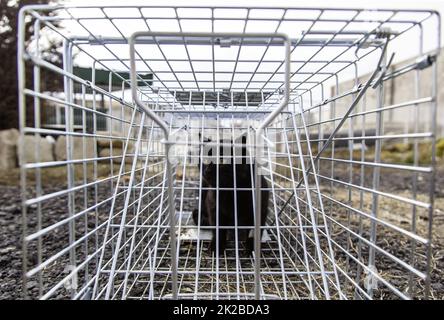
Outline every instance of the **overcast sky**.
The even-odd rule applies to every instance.
[[[66,0],[65,2],[69,4],[84,5],[136,5],[144,4],[147,5],[188,5],[239,6],[279,6],[302,7],[315,7],[338,8],[343,7],[377,9],[388,8],[423,9],[432,9],[440,11],[442,13],[444,9],[444,1],[440,0],[418,0],[414,1],[410,0],[336,0],[312,0],[308,1],[292,0],[275,0],[271,1],[257,0],[211,0],[213,1],[192,0],[127,0],[123,2],[120,0]]]
[[[251,0],[225,0],[203,1],[189,0],[185,1],[171,0],[132,0],[128,1],[114,0],[64,0],[67,5],[89,6],[100,5],[106,6],[119,5],[146,5],[144,6],[157,5],[166,6],[170,5],[183,6],[183,5],[190,6],[194,5],[203,6],[207,5],[216,6],[233,6],[246,7],[251,6],[258,7],[262,6],[285,7],[312,7],[335,8],[363,8],[372,10],[383,9],[431,9],[439,11],[442,14],[444,10],[444,0],[438,0],[409,1],[405,0],[373,0],[369,1],[363,0],[337,0],[333,1],[319,0],[302,1],[290,0],[275,0],[271,1]],[[407,37],[403,37],[405,41],[398,41],[393,43],[390,49],[396,52],[395,58],[395,62],[399,62],[407,59],[417,54],[417,50],[412,48],[414,39]],[[425,50],[436,47],[436,31],[425,34]],[[92,25],[95,34],[111,35],[113,30],[101,28],[100,24]],[[127,46],[122,46],[121,53],[117,47],[116,54],[127,56],[128,51]],[[375,66],[369,65],[360,69],[361,74],[369,72]],[[88,64],[80,55],[75,63],[79,64]],[[127,24],[128,34],[139,28]],[[222,27],[223,30],[232,31],[234,26],[228,24]],[[100,55],[100,49],[95,45],[95,54]],[[162,31],[167,31],[168,25],[162,26]],[[261,26],[258,25],[256,32],[265,30],[259,30]],[[75,34],[75,28],[71,28]]]
[[[337,0],[333,1],[329,0],[314,0],[308,1],[286,0],[274,0],[272,5],[281,6],[287,6],[310,7],[314,6],[335,7],[357,7],[357,6],[365,8],[391,8],[395,7],[412,8],[421,8],[429,7],[429,8],[442,6],[442,0],[421,0],[417,1],[399,0],[374,0],[370,1],[362,0]],[[215,0],[211,1],[193,0],[182,1],[184,0],[126,0],[124,3],[128,5],[145,3],[147,5],[185,5],[185,2],[189,5],[216,5],[245,6],[251,5],[256,6],[262,5],[267,6],[271,5],[270,1],[252,0]],[[67,0],[66,2],[78,3],[80,5],[94,5],[99,4],[103,5],[108,4],[122,4],[122,0]]]

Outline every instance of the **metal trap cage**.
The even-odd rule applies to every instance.
[[[23,267],[25,296],[43,299],[395,299],[430,298],[437,93],[437,56],[440,45],[440,22],[438,13],[425,10],[378,10],[310,8],[110,6],[27,6],[20,11],[18,58],[21,139],[34,139],[30,151],[21,143],[20,157],[23,210]],[[232,204],[216,200],[215,222],[206,226],[201,220],[209,192],[218,200],[224,193],[233,195],[235,224],[230,227],[219,225],[221,209]],[[204,168],[208,163],[206,147],[212,145],[217,179],[206,185]],[[61,65],[44,54],[49,41],[59,44],[64,59]],[[55,137],[55,159],[48,160],[39,143],[48,136]],[[402,145],[412,159],[387,158],[387,149]],[[254,211],[249,226],[235,222],[250,213],[235,206],[248,200]],[[410,83],[400,96],[387,99],[398,78]],[[44,82],[58,78],[65,84],[61,92],[49,92]],[[242,170],[224,165],[226,160],[249,160]],[[264,225],[260,220],[264,191],[269,191]],[[222,229],[228,229],[225,250],[219,250]],[[394,176],[409,182],[402,190],[393,185]],[[249,252],[242,232],[254,240],[254,250]],[[25,28],[33,26],[31,39],[25,38]],[[248,187],[239,185],[243,174],[247,175]],[[222,146],[232,151],[219,158]],[[192,212],[196,209],[199,215],[196,226]],[[232,168],[232,172],[221,174],[220,168]],[[214,236],[216,244],[213,252],[209,246]],[[430,148],[424,160],[420,150]],[[221,185],[229,177],[232,184]]]

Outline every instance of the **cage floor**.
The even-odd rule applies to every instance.
[[[215,298],[254,298],[254,270],[253,259],[240,248],[237,259],[233,241],[229,241],[225,253],[216,259],[215,255],[209,252],[207,241],[202,241],[199,247],[199,253],[195,242],[184,243],[180,246],[178,264],[178,282],[179,298],[192,298],[197,297],[210,299]],[[307,272],[287,258],[282,261],[279,257],[279,249],[276,241],[269,241],[263,244],[261,266],[261,286],[262,296],[267,299],[280,298],[309,299],[306,276]],[[163,240],[157,248],[156,267],[151,271],[147,269],[134,271],[133,277],[134,281],[131,285],[127,299],[143,299],[147,298],[162,299],[171,298],[171,288],[169,284],[171,280],[171,274],[169,254],[169,242]],[[144,279],[144,274],[151,274],[151,276]],[[313,278],[318,280],[315,275]]]

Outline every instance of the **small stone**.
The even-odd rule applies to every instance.
[[[10,205],[6,205],[1,207],[3,211],[10,212],[17,212],[15,211],[19,210],[18,206],[14,204]]]
[[[444,290],[444,284],[440,283],[432,283],[431,285],[433,289],[437,290],[438,291]]]
[[[35,281],[28,281],[26,285],[27,289],[31,289],[36,287],[37,286],[37,282]]]
[[[14,246],[10,246],[0,249],[0,254],[6,254],[15,250],[17,248]]]

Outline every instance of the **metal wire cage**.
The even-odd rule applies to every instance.
[[[23,272],[25,295],[31,298],[114,299],[251,299],[359,299],[426,298],[430,297],[437,93],[437,56],[440,45],[440,20],[437,12],[424,10],[380,10],[303,8],[126,6],[122,7],[28,6],[20,10],[18,57],[21,138],[56,137],[56,160],[47,160],[40,147],[28,154],[21,143],[20,161],[23,204]],[[261,191],[269,190],[266,225],[260,226],[260,210],[255,210],[252,225],[231,227],[225,251],[208,249],[213,230],[223,230],[218,221],[212,226],[194,223],[191,212],[196,209],[201,214],[205,191],[212,190],[216,197],[229,190],[235,195],[241,190],[235,171],[232,187],[204,186],[200,164],[207,159],[202,150],[210,136],[216,151],[225,144],[237,146],[241,135],[247,136],[251,198],[256,209],[261,205]],[[411,160],[385,159],[386,147],[396,143],[411,146]],[[409,79],[412,85],[398,100],[386,99],[394,79]],[[59,44],[64,56],[61,67],[44,55],[48,40]],[[64,92],[47,92],[41,70],[64,82]],[[254,252],[246,252],[244,241],[237,241],[243,228],[254,236]],[[407,190],[392,188],[390,179],[396,174],[411,182]],[[427,142],[430,150],[426,160],[421,159],[420,147]],[[25,39],[25,29],[30,24],[34,25],[32,40]],[[47,113],[55,114],[56,124],[47,122]],[[32,69],[32,81],[25,77],[27,68]],[[269,187],[261,186],[259,176],[264,177]],[[229,158],[235,161],[242,156],[234,153]],[[403,61],[394,67],[393,58]],[[236,212],[234,218],[246,213]]]

